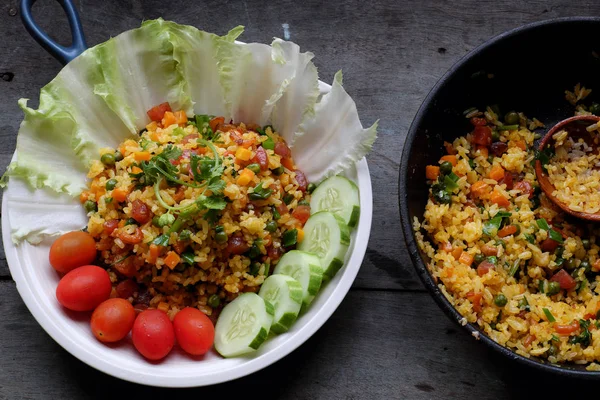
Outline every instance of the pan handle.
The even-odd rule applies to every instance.
[[[65,47],[57,43],[44,32],[34,20],[32,14],[32,7],[36,0],[21,0],[21,18],[24,25],[31,36],[45,49],[55,58],[64,65],[86,50],[87,46],[79,17],[72,0],[57,0],[62,7],[67,16],[69,23],[72,36],[72,43],[70,47]]]

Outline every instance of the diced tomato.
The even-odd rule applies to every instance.
[[[495,269],[495,265],[492,263],[486,260],[484,260],[479,264],[477,268],[477,272],[480,277],[483,276],[489,272],[490,270]]]
[[[490,149],[491,153],[495,155],[496,157],[500,157],[508,150],[508,146],[506,143],[502,142],[495,142],[491,144]]]
[[[554,326],[554,330],[560,335],[568,336],[574,333],[580,329],[579,323],[578,321],[574,321],[574,322],[568,325],[561,325],[557,324]]]
[[[260,165],[261,171],[265,171],[268,170],[268,156],[266,152],[262,146],[259,146],[255,151],[255,155],[252,160],[253,163],[257,163]]]
[[[488,257],[491,256],[497,256],[498,252],[498,251],[497,247],[489,245],[483,245],[481,249],[482,253],[486,256]]]
[[[483,126],[479,125],[475,127],[472,136],[472,142],[479,145],[485,146],[489,146],[492,142],[492,130],[487,126]]]
[[[515,234],[517,231],[517,227],[514,225],[508,225],[498,231],[497,235],[501,238]]]
[[[504,176],[500,181],[497,182],[500,184],[505,184],[507,190],[512,190],[513,188],[513,175],[507,171],[505,171]]]
[[[576,281],[563,269],[562,269],[555,273],[550,280],[551,281],[558,282],[560,285],[561,289],[569,290],[573,289],[576,285]]]
[[[543,252],[553,252],[558,248],[560,244],[556,241],[550,238],[547,238],[542,242],[540,246]]]
[[[520,181],[513,185],[515,190],[520,190],[522,194],[526,194],[531,198],[533,197],[534,191],[533,187],[532,186],[529,182],[525,181]]]
[[[107,235],[111,235],[114,230],[117,229],[119,222],[120,221],[116,219],[112,219],[107,221],[103,223],[104,233]]]
[[[283,158],[287,158],[291,156],[291,151],[287,145],[283,142],[278,142],[275,144],[274,151],[275,153]]]
[[[137,271],[133,261],[134,261],[134,256],[130,256],[117,262],[112,265],[114,269],[123,275],[127,277],[134,277]]]
[[[470,120],[471,124],[475,126],[483,126],[487,125],[487,121],[485,118],[479,117],[472,117]]]
[[[583,319],[587,320],[592,319],[596,319],[596,316],[594,314],[588,313],[584,315]]]
[[[166,111],[172,111],[172,110],[168,102],[167,102],[160,104],[152,108],[148,111],[147,112],[148,117],[153,121],[161,121]]]
[[[299,170],[295,170],[295,174],[296,174],[295,178],[297,183],[298,183],[298,189],[302,191],[303,192],[305,192],[308,186],[308,181],[306,177],[303,172]]]
[[[304,225],[310,216],[310,206],[304,205],[300,205],[293,211],[292,216],[293,217],[297,219]]]

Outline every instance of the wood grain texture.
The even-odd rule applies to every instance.
[[[404,139],[415,112],[433,85],[453,63],[490,37],[529,22],[574,15],[600,15],[600,3],[594,0],[527,0],[388,1],[370,2],[354,0],[322,2],[313,0],[269,2],[264,0],[230,1],[211,0],[199,2],[184,0],[165,2],[156,0],[102,1],[82,0],[77,3],[89,46],[97,44],[123,31],[139,26],[141,20],[162,17],[221,34],[240,23],[247,28],[241,40],[267,42],[283,35],[282,23],[289,24],[290,40],[315,53],[321,79],[330,82],[337,69],[343,69],[345,88],[354,98],[365,126],[380,118],[380,136],[368,158],[373,184],[374,209],[373,228],[365,260],[352,290],[330,321],[297,351],[271,367],[238,381],[203,389],[172,391],[152,389],[119,381],[87,367],[59,347],[32,318],[16,292],[7,267],[4,252],[0,249],[0,352],[0,399],[75,399],[117,397],[155,398],[221,395],[224,391],[247,396],[249,387],[259,387],[263,397],[293,399],[428,398],[523,398],[554,397],[576,386],[580,392],[591,388],[590,384],[553,378],[519,367],[489,352],[447,319],[423,289],[407,254],[399,221],[397,201],[398,168]],[[61,67],[23,29],[17,10],[17,0],[0,0],[0,169],[4,171],[15,148],[17,129],[23,116],[16,103],[20,97],[30,98],[30,105],[36,106],[40,88],[54,77]],[[69,43],[69,29],[60,7],[52,0],[39,0],[33,11],[41,26],[62,43]]]

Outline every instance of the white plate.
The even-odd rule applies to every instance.
[[[352,232],[352,241],[345,265],[329,283],[325,285],[309,308],[296,322],[288,332],[271,338],[255,353],[247,357],[224,359],[213,351],[200,359],[187,356],[176,346],[170,355],[160,362],[155,363],[147,361],[135,350],[129,338],[114,346],[107,346],[96,340],[89,327],[90,313],[76,313],[68,311],[60,306],[55,297],[55,290],[60,278],[50,265],[48,259],[50,239],[35,247],[26,242],[18,246],[13,245],[10,237],[11,225],[19,222],[9,220],[9,199],[11,188],[9,184],[3,197],[2,208],[2,232],[5,251],[12,277],[16,282],[18,291],[31,313],[48,334],[65,349],[80,360],[97,369],[110,375],[129,381],[147,385],[167,387],[189,387],[215,384],[235,379],[250,374],[268,366],[287,355],[307,340],[322,326],[338,307],[350,288],[359,270],[365,254],[370,232],[372,217],[372,187],[366,159],[362,159],[347,176],[357,183],[360,191],[361,212],[358,227]]]

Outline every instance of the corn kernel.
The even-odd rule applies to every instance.
[[[297,228],[297,242],[300,243],[303,241],[304,237],[304,233],[303,229]]]
[[[235,155],[239,160],[248,161],[252,156],[252,151],[242,147],[239,147],[236,151]]]

